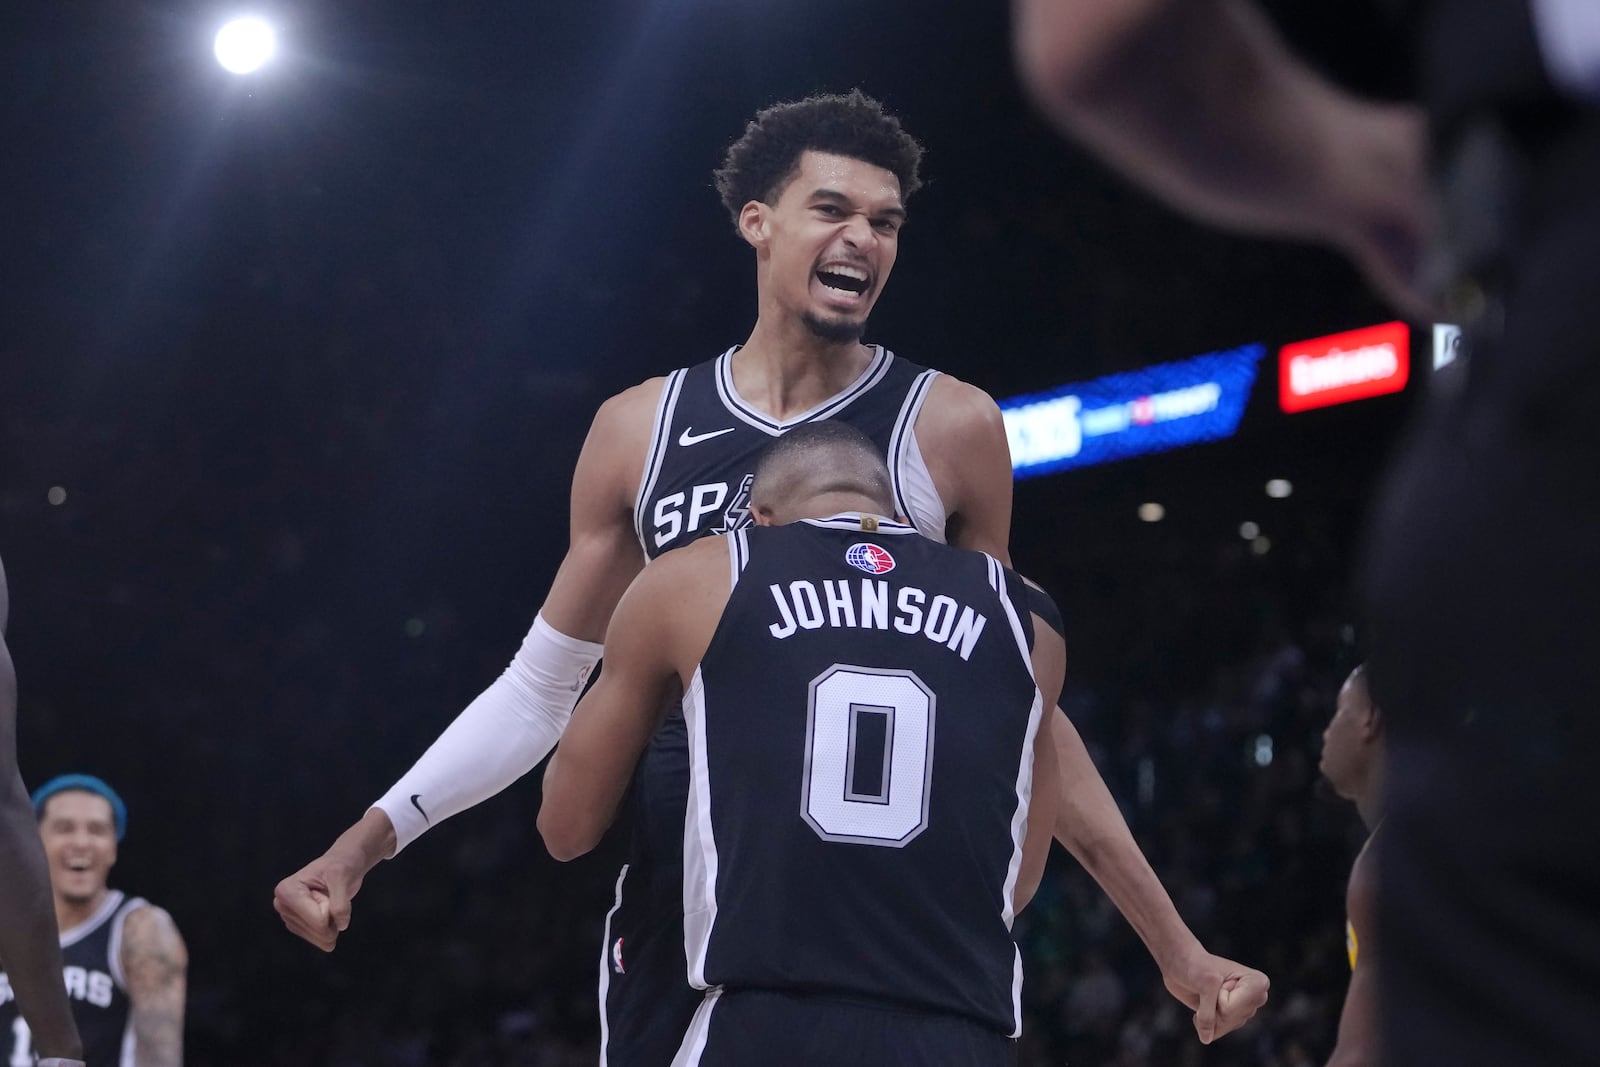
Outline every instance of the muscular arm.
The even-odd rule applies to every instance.
[[[0,957],[22,1013],[33,1034],[34,1047],[42,1057],[80,1057],[81,1046],[62,983],[62,963],[47,865],[41,844],[38,825],[18,767],[16,755],[16,689],[14,669],[3,635],[8,613],[8,598],[4,572],[0,567],[0,871],[6,872],[0,879]]]
[[[1347,892],[1347,914],[1355,935],[1357,949],[1350,982],[1339,1022],[1336,1047],[1327,1067],[1371,1067],[1380,1061],[1379,1010],[1377,979],[1379,945],[1377,931],[1377,881],[1371,839],[1354,862]]]
[[[537,765],[551,750],[564,727],[571,704],[544,699],[547,692],[576,697],[583,680],[574,669],[569,685],[563,664],[590,663],[599,650],[584,647],[601,639],[611,612],[644,561],[632,527],[632,509],[662,380],[655,378],[609,399],[596,415],[575,470],[571,500],[570,545],[535,624],[506,672],[468,706],[389,792],[321,856],[279,884],[273,904],[291,932],[330,952],[349,921],[350,902],[371,870],[431,826],[498,793]]]
[[[491,797],[522,777],[548,755],[562,732],[604,636],[606,625],[621,595],[642,566],[644,557],[633,530],[632,511],[660,382],[648,382],[608,400],[596,415],[573,474],[569,547],[533,627],[508,669],[456,719],[414,767],[374,805],[389,819],[401,849],[432,826]]]
[[[634,581],[616,608],[605,638],[605,670],[576,708],[571,722],[546,771],[538,827],[552,856],[559,860],[571,860],[593,848],[612,822],[639,757],[655,730],[667,702],[687,683],[682,674],[699,661],[729,594],[727,542],[724,538],[708,538],[657,559]]]
[[[1029,840],[1053,819],[1054,835],[1094,877],[1140,934],[1162,970],[1168,989],[1194,1011],[1197,1033],[1207,1042],[1244,1024],[1267,997],[1266,975],[1206,952],[1185,925],[1134,840],[1072,724],[1063,713],[1051,712],[1041,731],[1050,730],[1058,788],[1055,802],[1030,811]],[[918,443],[950,515],[946,539],[959,547],[981,549],[1007,562],[1012,493],[1010,455],[1000,411],[985,392],[944,374],[935,380],[916,424]],[[1031,894],[1042,872],[1044,847],[1031,853],[1025,843],[1025,867],[1018,886]],[[1064,674],[1064,652],[1059,637],[1039,618],[1035,630],[1061,650],[1063,670],[1054,677],[1056,692],[1048,695],[1053,708]],[[1051,777],[1051,768],[1036,763],[1036,789]]]
[[[615,607],[645,562],[633,525],[633,508],[644,466],[655,407],[662,389],[663,379],[653,379],[609,399],[596,415],[575,468],[571,493],[569,547],[540,612],[558,631],[586,641],[602,642]]]
[[[1428,223],[1424,125],[1419,109],[1364,102],[1339,90],[1294,57],[1255,7],[1244,0],[1015,0],[1016,51],[1024,81],[1044,111],[1114,166],[1179,209],[1204,220],[1239,230],[1325,240],[1351,254],[1380,289],[1404,309],[1423,308],[1415,276]]]
[[[181,1067],[188,955],[183,941],[167,911],[149,905],[129,913],[124,923],[121,962],[130,998],[130,1020],[136,1043],[135,1067]]]
[[[1053,716],[1055,746],[1060,766],[1060,799],[1054,834],[1091,875],[1134,928],[1160,968],[1169,991],[1196,1013],[1195,1026],[1202,1041],[1209,1042],[1246,1022],[1266,999],[1268,983],[1264,974],[1206,952],[1178,914],[1170,898],[1140,850],[1071,721],[1062,713]]]
[[[957,547],[986,552],[1008,565],[1013,482],[1009,448],[1000,411],[987,392],[943,373],[934,380],[916,423],[917,443],[948,512],[945,540]]]

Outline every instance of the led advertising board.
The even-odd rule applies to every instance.
[[[1280,352],[1280,406],[1286,414],[1402,391],[1409,377],[1409,328],[1404,322],[1393,322],[1286,345]]]
[[[1236,432],[1266,348],[1255,344],[1172,363],[1162,364],[999,401],[1005,424],[1015,477],[1019,479],[1230,437]]]
[[[1437,370],[1454,362],[1460,353],[1463,342],[1462,329],[1458,324],[1433,324],[1434,347],[1433,352],[1433,369]]]

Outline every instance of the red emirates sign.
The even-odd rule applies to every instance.
[[[1286,414],[1402,391],[1409,378],[1409,328],[1404,322],[1393,322],[1284,346],[1280,353],[1280,406]]]

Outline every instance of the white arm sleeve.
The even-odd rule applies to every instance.
[[[396,855],[426,830],[500,792],[538,765],[557,744],[588,677],[600,658],[604,646],[563,635],[539,615],[507,669],[460,714],[401,779],[373,805],[388,815],[396,834]]]
[[[1568,93],[1593,101],[1600,101],[1600,4],[1593,0],[1532,0],[1532,12],[1536,33],[1551,79]]]

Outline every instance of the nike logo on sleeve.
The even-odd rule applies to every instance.
[[[692,428],[687,426],[677,441],[680,446],[688,446],[718,437],[733,431],[734,427],[729,427],[714,431],[697,434],[693,433]]]
[[[420,793],[410,795],[410,801],[413,805],[423,817],[426,822],[431,826],[431,821],[422,807],[419,801]]]

